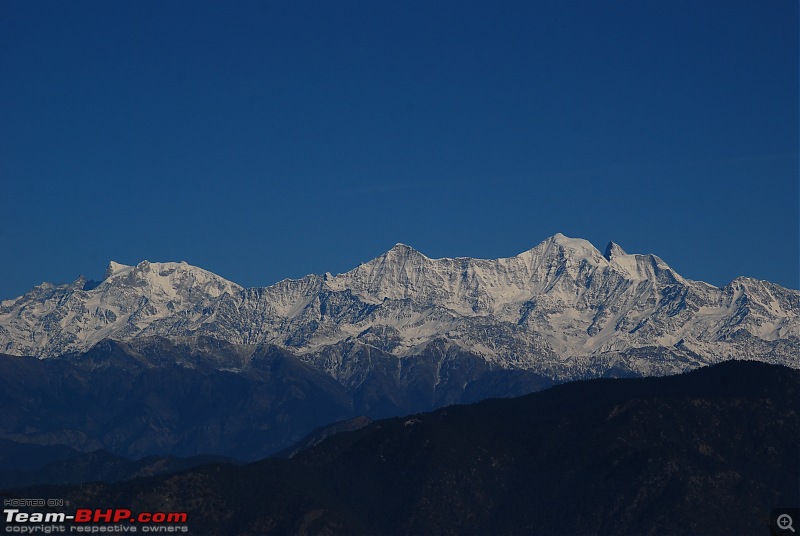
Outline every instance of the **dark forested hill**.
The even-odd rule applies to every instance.
[[[335,435],[287,460],[269,459],[245,466],[209,465],[181,473],[115,484],[92,484],[70,489],[34,490],[39,495],[68,497],[76,506],[130,508],[135,511],[186,510],[193,534],[703,534],[767,534],[771,508],[800,504],[800,371],[762,363],[733,361],[670,378],[606,379],[570,383],[520,398],[490,400],[467,406],[453,406],[431,413],[373,422],[360,430]]]

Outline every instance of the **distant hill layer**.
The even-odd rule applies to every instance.
[[[247,348],[212,339],[198,338],[183,344],[167,339],[136,340],[136,344],[106,340],[84,353],[43,360],[30,357],[0,356],[0,439],[41,446],[62,445],[87,453],[101,448],[132,459],[151,455],[188,457],[209,454],[253,461],[289,447],[318,427],[364,415],[377,418],[428,410],[455,403],[473,402],[489,397],[521,395],[550,386],[554,382],[529,371],[511,371],[492,367],[476,355],[452,352],[445,355],[429,351],[401,360],[376,350],[362,356],[368,364],[355,385],[347,386],[282,348],[269,345]]]

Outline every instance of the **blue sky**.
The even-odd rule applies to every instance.
[[[794,0],[746,1],[514,1],[307,2],[104,1],[54,2],[3,0],[0,9],[0,299],[16,296],[42,281],[69,282],[80,274],[99,279],[109,259],[123,262],[186,260],[249,287],[312,273],[343,272],[403,241],[431,257],[464,256],[491,258],[516,255],[557,232],[588,239],[600,249],[611,239],[630,252],[656,253],[686,277],[723,285],[740,274],[798,288],[798,205],[798,3]]]

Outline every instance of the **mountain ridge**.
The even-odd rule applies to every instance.
[[[673,373],[735,357],[799,366],[795,357],[800,347],[800,292],[741,276],[721,288],[702,282],[685,279],[655,254],[630,254],[611,241],[603,254],[587,241],[558,234],[515,256],[492,260],[464,257],[433,259],[400,242],[383,254],[342,274],[309,275],[299,279],[286,279],[266,287],[245,288],[205,270],[183,263],[159,263],[144,261],[133,267],[110,261],[104,281],[90,284],[84,277],[66,285],[41,284],[19,298],[0,303],[0,352],[46,358],[85,350],[107,338],[128,341],[144,337],[212,337],[238,345],[273,344],[290,350],[311,365],[339,378],[348,375],[343,362],[360,349],[375,348],[401,359],[418,354],[437,341],[468,351],[501,368],[531,370],[564,381],[620,367],[641,375]],[[635,356],[647,348],[668,354],[663,360],[643,361]]]

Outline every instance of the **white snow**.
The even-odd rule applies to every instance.
[[[400,242],[384,254],[343,274],[288,279],[266,288],[247,290],[208,271],[184,263],[143,261],[133,267],[111,261],[102,284],[87,292],[76,286],[43,284],[18,299],[3,301],[0,313],[0,348],[7,353],[48,357],[87,348],[105,338],[129,340],[145,336],[189,336],[198,332],[239,344],[282,343],[292,337],[291,350],[310,357],[343,341],[359,342],[361,334],[375,325],[396,329],[390,352],[400,358],[420,351],[437,338],[484,356],[489,361],[505,367],[584,367],[611,353],[651,345],[671,347],[678,344],[716,360],[735,352],[757,357],[773,351],[767,343],[779,338],[800,337],[800,310],[787,304],[800,302],[797,291],[740,277],[725,289],[684,279],[655,255],[629,254],[613,243],[609,261],[588,241],[558,234],[513,257],[490,260],[461,257],[433,259]],[[725,342],[742,328],[756,338],[750,342]]]

